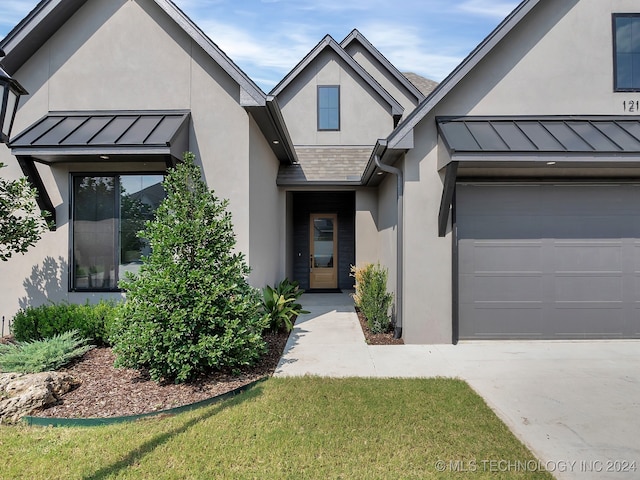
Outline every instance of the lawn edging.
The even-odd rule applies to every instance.
[[[22,417],[22,422],[29,426],[51,427],[88,427],[103,426],[136,421],[142,419],[160,416],[171,416],[203,407],[215,404],[234,397],[246,391],[256,385],[267,380],[270,377],[264,377],[225,393],[200,401],[178,407],[135,415],[112,417],[70,418],[26,416]]]

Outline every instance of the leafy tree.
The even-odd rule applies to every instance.
[[[36,200],[37,192],[31,186],[27,178],[22,178],[9,181],[0,177],[0,260],[6,261],[15,253],[24,253],[38,241],[47,229],[46,213],[40,213]],[[0,168],[5,167],[1,162]]]
[[[258,292],[245,282],[249,269],[242,254],[234,252],[235,238],[227,201],[219,200],[203,181],[193,153],[185,153],[184,162],[169,172],[163,183],[167,196],[157,209],[155,219],[146,223],[139,236],[146,239],[151,247],[151,254],[144,258],[138,275],[128,274],[121,286],[127,293],[127,299],[115,323],[111,339],[117,357],[116,366],[147,369],[154,380],[169,380],[179,383],[215,369],[236,368],[254,363],[266,349],[261,334],[267,323]]]

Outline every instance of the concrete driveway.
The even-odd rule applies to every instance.
[[[451,345],[366,346],[349,297],[345,295],[303,295],[303,305],[312,312],[299,318],[276,372],[276,376],[317,375],[339,377],[355,376],[370,377],[457,377],[466,380],[510,428],[518,438],[534,452],[544,466],[560,479],[623,479],[640,478],[640,341],[471,342]],[[496,469],[521,468],[504,463]]]

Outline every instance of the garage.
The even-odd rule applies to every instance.
[[[459,179],[455,191],[455,206],[457,282],[457,331],[459,339],[559,339],[640,338],[640,184],[623,183],[609,184],[582,184],[574,182],[542,183],[465,183]]]

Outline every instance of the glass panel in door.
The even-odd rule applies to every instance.
[[[310,288],[315,289],[329,288],[333,289],[337,288],[337,214],[312,214],[310,218],[311,231],[310,234]]]

